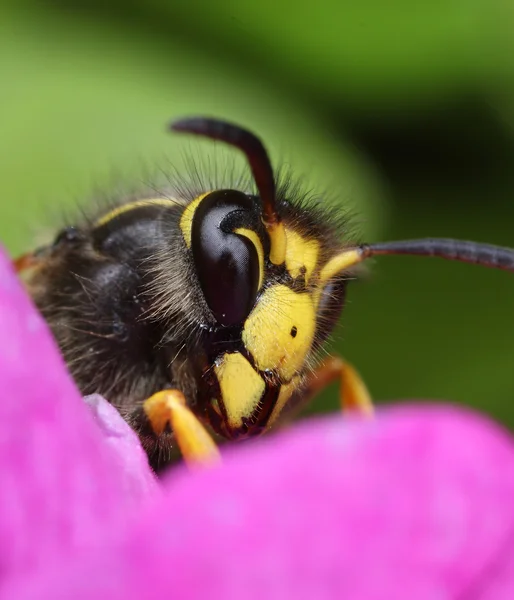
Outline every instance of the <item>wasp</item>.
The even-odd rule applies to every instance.
[[[246,155],[257,193],[244,189],[206,189],[190,195],[176,190],[122,201],[88,222],[62,229],[51,244],[14,261],[35,303],[48,323],[71,374],[83,395],[99,393],[114,405],[138,435],[155,472],[170,464],[179,448],[186,461],[216,460],[218,447],[212,438],[238,440],[262,434],[279,422],[280,418],[310,401],[327,384],[340,379],[342,405],[370,415],[373,407],[367,390],[355,370],[338,356],[319,360],[320,351],[337,322],[344,307],[346,290],[355,266],[371,256],[399,254],[434,256],[514,271],[514,250],[473,242],[434,238],[371,244],[349,242],[345,222],[326,206],[289,197],[287,185],[280,185],[262,141],[252,133],[236,125],[214,119],[193,117],[174,122],[169,129],[225,142]]]

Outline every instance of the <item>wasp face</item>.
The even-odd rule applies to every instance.
[[[344,216],[322,204],[307,204],[287,183],[277,190],[272,167],[262,142],[249,131],[219,120],[195,118],[178,121],[171,128],[225,142],[246,154],[259,195],[229,189],[183,194],[180,188],[162,191],[159,197],[127,199],[95,219],[62,231],[51,245],[19,258],[14,264],[24,275],[30,294],[50,326],[73,378],[83,394],[100,393],[109,400],[136,431],[156,471],[173,460],[176,430],[162,418],[181,402],[190,417],[206,420],[216,432],[232,440],[260,433],[274,423],[284,407],[306,399],[318,374],[309,377],[318,350],[335,325],[342,310],[349,270],[366,258],[386,254],[407,254],[435,256],[514,271],[514,250],[452,239],[410,240],[360,245],[350,242]],[[194,426],[185,445],[195,440]]]
[[[73,378],[83,394],[100,393],[109,400],[138,434],[154,469],[170,462],[176,441],[172,430],[155,426],[145,409],[147,399],[164,389],[179,392],[195,416],[207,421],[218,434],[233,439],[259,434],[274,422],[286,404],[301,396],[305,376],[314,365],[314,353],[336,322],[343,305],[346,280],[340,258],[348,255],[340,245],[345,233],[335,211],[305,203],[286,185],[276,191],[273,171],[261,142],[247,131],[225,123],[203,119],[179,122],[179,129],[227,141],[246,153],[259,194],[227,189],[183,194],[179,187],[163,191],[159,197],[127,199],[98,216],[58,236],[55,242],[32,256],[34,264],[26,275],[29,291],[50,326]]]
[[[312,226],[302,225],[296,213],[291,223],[286,209],[281,221],[284,251],[275,264],[272,259],[273,235],[269,234],[262,217],[263,210],[260,198],[233,190],[222,190],[200,196],[185,209],[180,224],[184,240],[191,254],[202,295],[216,325],[205,326],[203,341],[207,362],[202,374],[200,396],[206,418],[217,433],[232,439],[258,434],[268,427],[276,418],[295,391],[299,390],[321,330],[327,331],[327,323],[335,324],[343,303],[344,280],[337,289],[320,278],[323,265],[327,262],[329,250]]]

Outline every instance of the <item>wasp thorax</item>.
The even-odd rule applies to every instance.
[[[257,198],[237,191],[223,190],[210,193],[203,197],[194,211],[191,221],[190,240],[194,263],[200,285],[207,304],[220,325],[227,326],[242,324],[254,305],[259,288],[262,284],[264,267],[263,226],[260,218],[261,208]]]

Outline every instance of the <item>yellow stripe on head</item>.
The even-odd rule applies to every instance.
[[[191,248],[192,238],[192,225],[195,212],[202,200],[213,192],[207,192],[197,197],[188,204],[183,213],[180,220],[180,227],[186,244],[188,248]]]
[[[145,199],[139,200],[117,207],[103,216],[94,223],[95,228],[105,225],[114,219],[123,214],[139,208],[142,208],[148,206],[170,206],[179,203],[179,201],[174,199],[157,198],[155,199]]]
[[[262,287],[264,275],[264,249],[261,241],[259,237],[255,231],[242,227],[234,230],[234,233],[245,237],[251,241],[255,248],[258,256],[259,264],[259,280],[258,289],[259,291]]]

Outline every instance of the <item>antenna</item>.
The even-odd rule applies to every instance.
[[[286,239],[284,229],[277,211],[276,202],[276,191],[274,174],[268,154],[261,140],[251,132],[234,124],[216,119],[200,117],[194,117],[177,120],[169,126],[172,131],[189,133],[225,142],[241,150],[245,155],[249,163],[263,206],[263,221],[270,236],[271,244],[270,260],[275,264],[282,264],[285,259]]]

